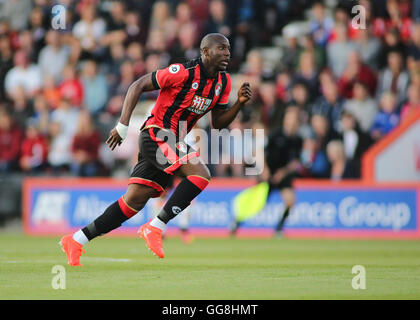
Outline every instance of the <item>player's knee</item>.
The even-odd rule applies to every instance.
[[[124,199],[128,206],[137,211],[139,211],[144,208],[144,207],[149,199],[157,192],[153,189],[148,187],[143,187],[140,185],[130,185],[130,188],[129,188],[124,196]]]

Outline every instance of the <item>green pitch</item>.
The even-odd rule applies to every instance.
[[[159,260],[146,249],[143,240],[136,238],[99,238],[86,246],[87,254],[82,256],[83,267],[68,267],[65,256],[57,244],[59,238],[50,237],[38,238],[2,233],[0,237],[0,299],[420,299],[420,241],[370,241],[266,239],[196,239],[191,245],[185,245],[177,238],[164,239],[165,259]],[[352,289],[352,278],[356,275],[351,272],[353,265],[363,265],[366,271],[366,290],[356,290]],[[65,266],[66,289],[52,289],[52,269],[55,264]]]

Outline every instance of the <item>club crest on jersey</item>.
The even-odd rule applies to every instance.
[[[172,65],[169,67],[169,71],[171,74],[175,74],[180,70],[180,66],[175,64],[176,65]]]
[[[192,89],[195,90],[197,90],[199,85],[197,82],[194,82],[192,85]]]
[[[183,142],[179,142],[176,144],[176,148],[180,150],[181,152],[186,153],[187,153],[187,147],[185,143]]]
[[[195,95],[192,100],[192,103],[190,107],[187,109],[197,114],[201,114],[205,112],[210,106],[212,102],[212,99],[207,99],[207,98],[196,95]]]
[[[221,84],[216,84],[215,91],[215,95],[218,96],[219,96],[220,92],[221,92],[222,86]]]

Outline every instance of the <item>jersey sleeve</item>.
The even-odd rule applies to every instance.
[[[164,69],[160,69],[152,73],[152,81],[156,89],[162,89],[167,87],[171,87],[175,86],[180,83],[185,79],[185,72],[186,70],[183,65],[179,64],[173,64],[168,67]]]
[[[230,75],[226,73],[226,84],[221,96],[216,105],[214,108],[217,109],[228,109],[229,95],[230,97],[231,87],[231,80]]]

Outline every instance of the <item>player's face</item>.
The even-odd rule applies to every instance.
[[[230,45],[228,40],[226,39],[216,40],[211,49],[209,53],[211,63],[217,70],[221,71],[225,71],[227,68],[230,58]]]

